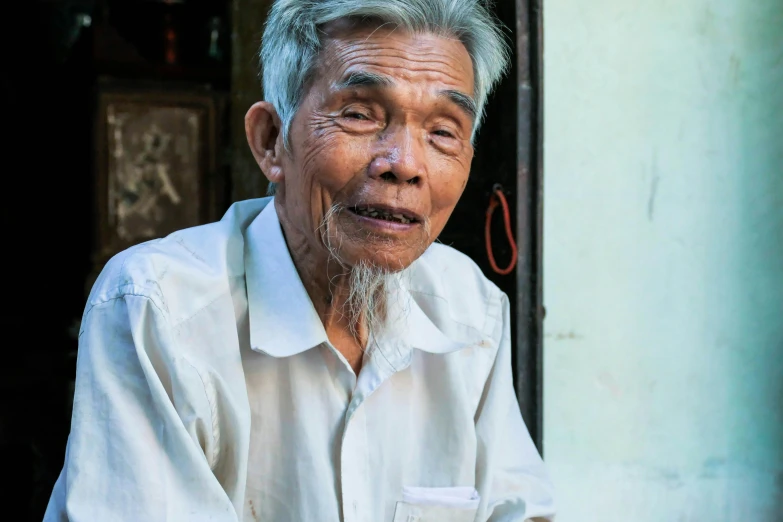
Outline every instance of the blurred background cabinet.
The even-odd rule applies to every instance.
[[[9,283],[2,315],[4,356],[0,369],[0,452],[9,459],[2,472],[4,516],[11,520],[40,520],[63,460],[69,425],[78,328],[87,292],[106,260],[122,248],[181,228],[218,219],[227,206],[231,191],[230,172],[231,5],[229,0],[22,0],[5,2],[0,9],[0,34],[3,173],[4,274]]]

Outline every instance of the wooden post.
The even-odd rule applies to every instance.
[[[232,0],[232,74],[231,79],[232,189],[231,200],[235,201],[264,196],[268,185],[267,181],[249,150],[245,136],[244,117],[250,106],[255,102],[264,99],[258,74],[258,54],[264,25],[272,0]]]
[[[523,417],[537,447],[541,452],[543,435],[542,422],[542,347],[544,310],[542,300],[543,152],[543,115],[542,111],[543,61],[543,47],[542,0],[516,0],[517,12],[517,72],[518,76],[517,209],[517,231],[519,254],[517,273],[517,307],[518,312],[516,376],[518,398]]]

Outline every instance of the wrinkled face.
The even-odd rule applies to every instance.
[[[442,231],[466,184],[473,154],[470,138],[475,115],[473,100],[473,69],[470,57],[462,42],[428,33],[414,34],[386,27],[352,27],[346,24],[331,27],[317,67],[290,130],[290,152],[281,159],[282,178],[275,198],[281,213],[314,248],[331,249],[343,263],[352,266],[363,260],[377,267],[395,271],[405,268],[423,253]]]

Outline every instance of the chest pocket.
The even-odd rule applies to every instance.
[[[452,487],[442,488],[404,487],[403,492],[403,501],[397,502],[393,522],[473,522],[477,513],[479,502],[479,495],[473,487]]]
[[[474,522],[475,517],[477,512],[477,508],[461,508],[427,505],[417,505],[401,501],[397,502],[393,522]]]

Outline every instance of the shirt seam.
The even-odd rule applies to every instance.
[[[205,304],[186,317],[181,319],[176,322],[172,323],[172,328],[178,328],[184,325],[192,320],[217,301],[221,298],[227,295],[231,296],[230,288],[227,290],[222,290],[209,301]]]
[[[495,288],[490,287],[492,291],[491,295],[487,296],[485,303],[486,311],[484,318],[484,322],[482,326],[482,333],[485,335],[490,335],[492,338],[492,332],[488,332],[488,327],[487,329],[488,322],[491,316],[497,322],[496,314],[493,313],[497,307],[499,299],[498,292]]]
[[[196,373],[202,385],[202,389],[204,393],[206,401],[210,409],[210,418],[212,430],[212,442],[213,450],[210,455],[205,455],[212,470],[219,454],[218,446],[219,440],[219,432],[216,411],[216,406],[207,392],[207,385],[201,373],[198,369],[188,358],[183,355],[182,358]],[[145,299],[154,306],[164,319],[169,329],[177,327],[172,325],[163,309],[149,296],[141,293],[129,292],[124,292],[119,295],[90,304],[84,314],[85,318],[96,307],[131,296]],[[114,291],[118,291],[122,288],[128,286],[137,286],[133,283],[125,283],[114,288]],[[85,331],[82,329],[79,334],[79,339]]]
[[[82,318],[86,318],[92,311],[96,307],[130,296],[143,298],[150,302],[165,319],[167,323],[169,322],[166,314],[163,309],[159,306],[151,296],[142,293],[134,292],[123,292],[121,294],[103,299],[99,301],[88,304]],[[114,291],[118,291],[125,286],[138,286],[132,283],[127,283],[114,288]],[[79,337],[83,334],[84,330],[80,330]]]
[[[210,419],[212,443],[212,450],[205,456],[210,467],[214,471],[220,452],[219,445],[220,441],[218,420],[217,407],[216,403],[210,396],[207,390],[207,384],[201,372],[194,363],[190,361],[187,357],[183,355],[183,359],[195,372],[202,384],[202,388],[205,398],[210,409]]]
[[[192,320],[196,316],[202,312],[220,298],[230,294],[230,290],[222,290],[209,301],[186,317],[174,322],[168,315],[165,305],[162,307],[158,304],[153,296],[138,292],[133,292],[123,291],[123,288],[130,287],[139,287],[138,283],[129,282],[115,286],[109,294],[119,291],[119,295],[105,298],[96,302],[88,303],[84,313],[85,317],[94,307],[128,296],[133,296],[145,298],[150,301],[163,316],[167,318],[167,322],[171,328],[177,328]],[[242,275],[228,276],[233,279],[244,277]]]
[[[485,316],[482,334],[492,339],[493,345],[491,349],[483,350],[478,351],[486,358],[488,366],[482,381],[482,393],[488,379],[496,362],[504,336],[503,324],[502,297],[500,290],[496,288],[492,288],[492,295],[487,300],[487,312]],[[494,335],[500,322],[500,331],[498,336]],[[487,331],[489,326],[491,326],[491,331]],[[488,324],[492,318],[492,325]]]
[[[450,310],[450,305],[449,308],[449,319],[453,322],[460,325],[464,326],[479,333],[484,334],[484,330],[477,327],[473,325],[462,322],[454,318]],[[443,301],[448,305],[449,301],[442,296],[428,292],[419,290],[408,289],[409,292],[432,297],[439,299]],[[485,313],[484,320],[484,324],[486,324],[487,315]],[[488,306],[485,300],[485,308],[488,312]]]

